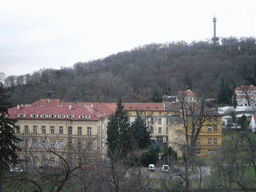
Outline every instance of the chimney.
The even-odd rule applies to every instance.
[[[72,109],[72,105],[70,103],[69,108],[70,111]]]
[[[20,105],[17,105],[17,109],[20,109]]]

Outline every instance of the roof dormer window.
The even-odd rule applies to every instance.
[[[20,118],[23,118],[27,115],[25,114],[18,114],[19,119]]]
[[[90,119],[92,117],[88,115],[84,117],[87,119]]]
[[[48,118],[48,115],[46,114],[41,114],[41,118],[46,119],[44,118]]]
[[[48,116],[50,117],[49,118],[53,119],[57,116],[53,114],[52,114]]]
[[[85,117],[82,115],[80,115],[79,118],[82,119]]]
[[[58,118],[63,119],[65,118],[65,115],[58,115]]]
[[[73,115],[67,115],[68,120],[69,119],[71,119],[75,116]]]
[[[33,118],[36,118],[40,115],[36,114],[31,114],[32,119]]]

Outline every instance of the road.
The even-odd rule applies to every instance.
[[[180,175],[184,175],[185,171],[185,169],[184,167],[180,167],[180,171],[177,173],[167,172],[167,173],[162,171],[160,167],[156,167],[155,171],[149,171],[148,168],[142,168],[141,170],[141,174],[145,175],[143,176],[148,176],[150,178],[180,178],[179,174]],[[203,177],[207,176],[211,176],[211,168],[209,166],[205,166],[201,168],[202,174]],[[193,172],[190,171],[190,174],[189,174],[191,178],[195,178],[198,177],[199,179],[200,175],[199,168],[198,168]],[[130,174],[125,175],[129,177]]]

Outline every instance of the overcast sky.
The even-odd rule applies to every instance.
[[[250,0],[154,0],[82,0],[77,1],[53,0],[0,0],[0,72],[4,72],[6,76],[13,75],[19,75],[33,72],[43,68],[51,68],[58,69],[62,67],[72,67],[75,63],[80,61],[85,62],[91,60],[100,59],[119,52],[128,51],[136,47],[152,43],[162,43],[175,42],[183,40],[189,43],[193,41],[208,40],[213,36],[213,24],[212,20],[215,14],[217,21],[217,37],[255,37],[256,27],[256,0]]]

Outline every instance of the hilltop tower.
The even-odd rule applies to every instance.
[[[212,39],[211,40],[213,41],[213,45],[218,45],[219,38],[217,37],[216,36],[216,22],[217,20],[215,16],[214,16],[213,20],[214,26],[214,35]]]

